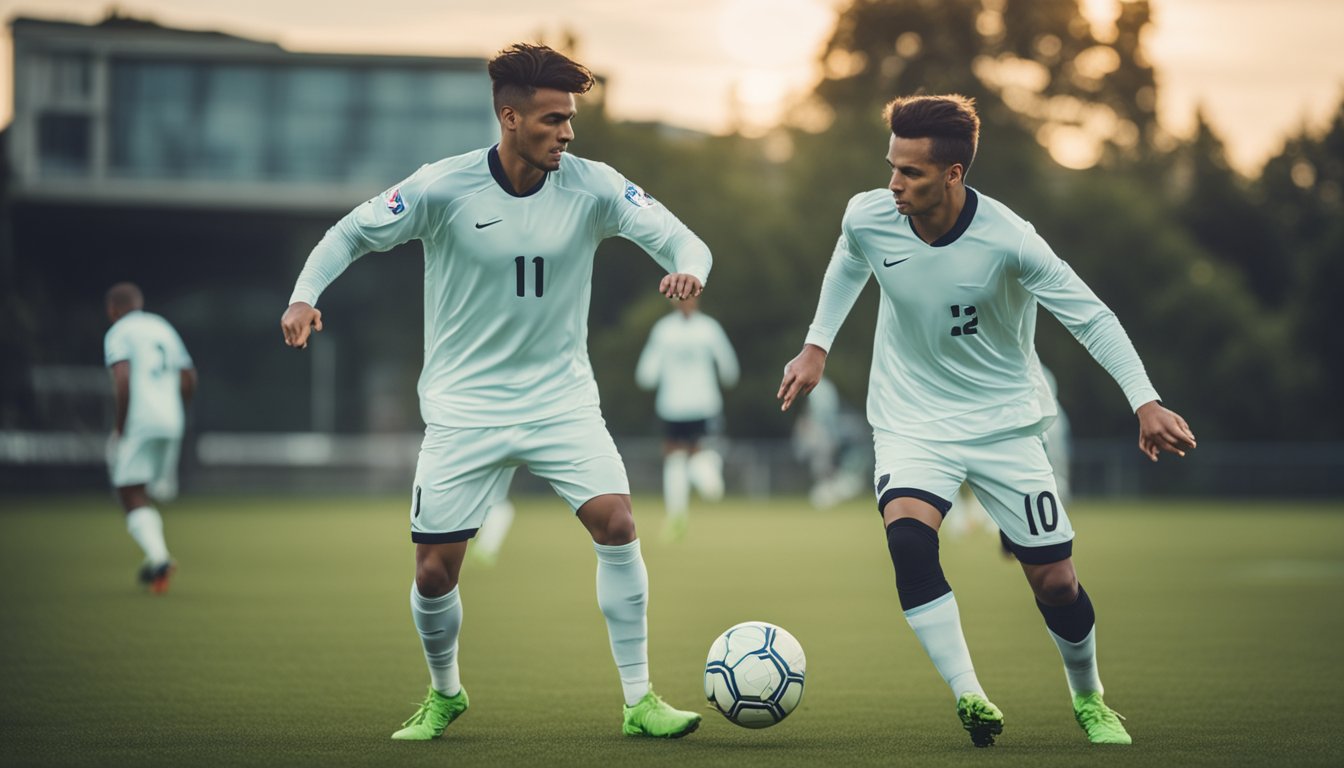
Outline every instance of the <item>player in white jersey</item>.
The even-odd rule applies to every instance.
[[[185,421],[184,409],[196,390],[197,378],[193,363],[177,331],[161,316],[143,311],[144,301],[140,289],[132,283],[117,283],[106,293],[105,308],[111,325],[105,337],[104,356],[113,381],[116,410],[114,430],[110,441],[109,466],[111,481],[124,510],[129,533],[145,555],[138,576],[140,583],[156,594],[163,594],[176,567],[166,547],[161,516],[154,501],[168,501],[176,496],[176,473]]]
[[[412,740],[434,739],[469,706],[456,658],[463,611],[457,583],[467,547],[492,505],[504,500],[514,471],[521,465],[549,481],[591,534],[597,555],[597,598],[607,626],[625,700],[622,731],[628,735],[680,737],[696,729],[701,715],[670,708],[650,688],[647,646],[647,574],[635,530],[625,469],[599,411],[598,392],[585,348],[594,253],[601,239],[620,235],[645,248],[669,273],[658,286],[663,295],[684,299],[700,294],[712,262],[705,244],[651,197],[607,165],[563,155],[574,136],[575,94],[586,92],[594,83],[589,70],[545,46],[514,45],[488,63],[501,137],[498,145],[428,164],[394,188],[358,207],[334,225],[309,256],[281,322],[286,344],[301,349],[322,326],[317,297],[356,257],[417,239],[424,247],[424,364],[418,388],[426,432],[416,471],[410,507],[411,537],[416,549],[416,572],[409,598],[432,682],[423,705],[392,738]]]
[[[1134,349],[1114,315],[1028,224],[1000,203],[964,186],[978,141],[979,123],[972,101],[960,96],[918,96],[893,100],[886,108],[891,130],[887,158],[892,170],[888,188],[859,194],[850,201],[803,351],[787,365],[778,394],[784,410],[818,383],[837,331],[867,280],[876,274],[881,296],[867,404],[877,454],[875,485],[904,615],[957,700],[958,715],[976,746],[990,746],[1003,727],[1003,715],[989,700],[976,677],[961,627],[957,605],[939,564],[937,532],[958,485],[967,480],[1012,545],[1063,660],[1077,720],[1093,743],[1132,743],[1116,714],[1105,705],[1096,663],[1094,606],[1077,581],[1071,557],[1072,532],[1040,436],[1054,415],[1053,402],[1033,345],[1038,303],[1057,317],[1121,386],[1139,421],[1139,449],[1154,462],[1162,450],[1183,456],[1196,442],[1183,418],[1162,406]]]
[[[693,485],[701,496],[712,501],[721,499],[724,493],[723,458],[716,450],[700,446],[711,421],[719,417],[724,409],[720,386],[733,387],[739,378],[739,366],[735,351],[719,323],[699,310],[697,298],[680,301],[675,311],[656,322],[637,363],[636,381],[643,389],[656,389],[655,411],[665,425],[663,488],[667,515],[666,532],[669,538],[680,539],[687,529],[690,490]]]

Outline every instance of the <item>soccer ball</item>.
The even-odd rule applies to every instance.
[[[765,728],[780,722],[797,707],[802,698],[806,663],[803,649],[796,639],[783,628],[764,622],[745,622],[729,628],[712,643],[707,659],[704,684],[707,699],[731,722],[747,728]]]

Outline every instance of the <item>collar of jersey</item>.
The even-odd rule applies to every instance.
[[[969,228],[978,207],[978,196],[974,189],[966,186],[966,199],[957,220],[951,229],[929,245],[933,247],[942,247],[952,244]],[[907,217],[910,228],[918,239],[920,234],[915,230],[912,218]]]
[[[515,197],[527,197],[539,192],[545,183],[548,173],[544,173],[541,180],[530,189],[522,193],[516,192],[504,171],[498,152],[498,143],[490,148],[488,155],[488,163],[491,174],[498,185],[508,194]]]

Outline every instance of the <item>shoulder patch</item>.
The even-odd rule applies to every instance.
[[[388,209],[392,214],[397,215],[403,213],[405,209],[405,205],[399,190],[399,188],[393,188],[385,194],[384,201]]]
[[[654,199],[646,193],[637,185],[627,181],[624,197],[629,203],[637,207],[644,208],[650,207],[656,203]]]

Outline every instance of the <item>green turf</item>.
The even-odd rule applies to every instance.
[[[1059,658],[1016,566],[999,558],[994,539],[981,535],[942,543],[945,569],[956,591],[980,679],[1007,717],[1007,728],[993,750],[973,750],[961,729],[950,697],[900,615],[881,526],[867,502],[818,513],[793,500],[697,506],[689,536],[677,546],[660,542],[656,501],[636,499],[651,579],[651,651],[654,685],[674,706],[702,708],[701,670],[710,641],[728,625],[755,618],[784,625],[808,653],[807,690],[800,709],[781,725],[760,732],[738,728],[707,709],[705,726],[685,740],[652,742],[622,738],[619,686],[594,596],[594,555],[582,528],[552,499],[521,499],[514,529],[493,569],[469,561],[463,576],[464,626],[460,653],[473,707],[437,742],[400,744],[387,738],[423,697],[427,674],[407,606],[412,567],[403,499],[187,498],[166,508],[168,540],[181,568],[168,597],[150,597],[133,586],[138,554],[108,498],[0,499],[0,765],[176,766],[715,765],[734,766],[959,765],[1338,765],[1344,762],[1338,711],[1344,673],[1344,504],[1080,502],[1073,506],[1078,570],[1098,608],[1100,653],[1108,703],[1127,716],[1134,747],[1092,748],[1073,721]]]

